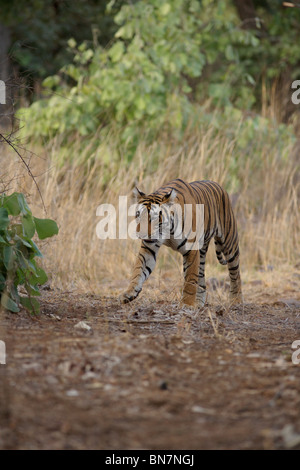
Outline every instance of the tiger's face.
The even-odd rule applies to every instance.
[[[139,238],[147,240],[156,240],[162,237],[163,233],[163,212],[159,204],[149,202],[144,203],[137,204],[136,214],[135,214],[137,226],[137,234]],[[166,221],[164,217],[164,226]]]
[[[136,219],[137,229],[136,229],[138,238],[150,241],[169,239],[174,223],[174,216],[171,209],[173,203],[176,197],[176,192],[173,190],[163,196],[157,196],[154,194],[147,196],[136,188],[135,188],[134,192],[137,202],[135,217]]]

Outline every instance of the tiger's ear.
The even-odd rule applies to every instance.
[[[169,193],[165,194],[162,199],[162,203],[166,203],[173,204],[177,196],[177,194],[176,190],[172,189]]]
[[[141,191],[136,187],[133,190],[133,196],[135,201],[139,201],[141,198],[145,196],[145,195],[146,194]]]

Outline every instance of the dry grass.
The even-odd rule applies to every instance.
[[[130,195],[135,184],[148,193],[173,178],[180,177],[188,181],[203,179],[215,180],[225,187],[232,195],[239,226],[243,277],[258,279],[259,274],[254,270],[259,266],[267,271],[272,269],[273,282],[280,284],[280,274],[300,262],[300,238],[299,197],[300,191],[299,164],[293,142],[285,151],[289,158],[284,160],[274,148],[274,153],[269,153],[269,146],[263,147],[260,156],[255,155],[240,162],[235,171],[235,179],[240,185],[231,184],[232,165],[236,158],[235,139],[223,133],[216,134],[211,126],[204,131],[187,133],[184,143],[180,145],[165,137],[149,146],[141,142],[131,163],[107,158],[108,154],[114,155],[113,140],[99,143],[95,163],[89,168],[67,164],[60,166],[55,163],[55,155],[59,149],[54,146],[49,150],[41,149],[35,150],[39,156],[30,155],[30,166],[38,181],[47,209],[47,217],[55,218],[60,228],[59,236],[39,244],[45,256],[44,265],[50,275],[53,286],[106,294],[118,293],[126,285],[140,243],[132,240],[99,240],[96,235],[96,225],[99,220],[96,216],[96,207],[102,203],[117,204],[119,195]],[[13,151],[6,148],[2,150],[0,160],[2,171],[2,181],[9,181],[9,191],[23,191],[27,195],[34,214],[41,217],[45,216],[40,199],[31,179]],[[148,282],[154,292],[164,293],[170,301],[178,298],[182,282],[181,257],[163,246],[155,271]],[[218,266],[212,247],[208,254],[207,276],[225,279],[227,275],[226,268]],[[215,301],[224,302],[224,289],[218,289],[214,291]],[[170,292],[170,280],[174,288]]]

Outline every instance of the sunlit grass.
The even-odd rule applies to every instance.
[[[97,155],[92,164],[57,163],[56,155],[61,151],[58,144],[46,149],[30,144],[26,145],[40,156],[31,156],[30,165],[40,187],[47,210],[47,216],[56,220],[60,229],[58,236],[40,245],[44,255],[44,265],[50,276],[53,287],[71,288],[111,295],[117,295],[127,284],[139,245],[137,240],[99,240],[96,235],[96,226],[99,220],[96,215],[98,204],[111,203],[117,207],[119,195],[130,195],[135,185],[149,193],[172,179],[179,177],[187,181],[206,179],[217,181],[231,193],[239,228],[242,276],[248,276],[258,268],[274,270],[279,273],[283,266],[294,266],[300,262],[299,167],[293,139],[284,149],[284,154],[269,141],[267,136],[252,156],[242,152],[239,160],[237,146],[238,128],[235,135],[221,130],[217,133],[214,125],[189,129],[181,143],[174,139],[164,136],[150,145],[141,138],[133,159],[129,163],[125,158],[117,160],[114,151],[115,144],[112,134],[108,140],[98,142]],[[41,201],[32,180],[13,151],[6,148],[1,155],[2,181],[7,183],[8,191],[17,190],[26,193],[35,216],[45,217]],[[177,300],[182,284],[182,274],[181,257],[163,246],[156,266],[148,285],[159,292],[168,291],[170,300]],[[207,276],[227,278],[227,269],[218,265],[212,245],[207,256]],[[69,151],[77,152],[80,160],[81,142],[75,141]],[[219,294],[219,290],[212,294],[217,302]],[[246,152],[252,151],[250,142]],[[109,159],[110,147],[113,158]],[[170,293],[170,280],[173,286]]]

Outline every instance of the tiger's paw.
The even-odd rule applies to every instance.
[[[243,298],[242,294],[239,293],[234,295],[231,294],[230,297],[230,306],[241,305],[243,304]]]
[[[183,310],[187,310],[194,311],[198,309],[198,306],[196,302],[192,299],[182,298],[179,303],[179,308]]]
[[[139,292],[140,291],[131,290],[130,291],[126,291],[119,296],[119,299],[121,303],[128,303],[135,299],[138,296]]]

